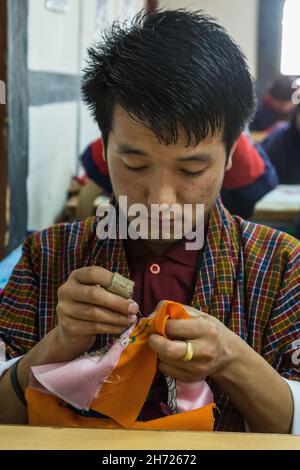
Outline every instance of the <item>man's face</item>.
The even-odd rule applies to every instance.
[[[294,110],[295,106],[292,101],[288,100],[281,100],[271,97],[272,108],[278,113],[282,114],[283,115],[287,115],[287,116]]]
[[[109,171],[114,193],[117,199],[121,196],[127,196],[128,207],[133,204],[138,203],[144,204],[150,212],[151,204],[166,205],[179,204],[181,208],[185,204],[193,204],[193,229],[196,225],[196,217],[195,204],[204,204],[206,219],[221,188],[225,170],[226,152],[221,133],[212,138],[208,138],[196,146],[185,147],[185,138],[183,132],[179,136],[178,143],[167,145],[160,143],[154,133],[139,122],[133,119],[120,107],[116,107],[114,112],[112,130],[109,135],[107,149],[107,156]],[[231,168],[231,157],[227,163],[226,169]]]

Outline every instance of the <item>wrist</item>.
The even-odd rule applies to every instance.
[[[64,362],[64,349],[62,346],[62,342],[56,328],[55,328],[48,334],[38,343],[24,356],[20,359],[17,372],[17,377],[21,386],[24,391],[28,384],[29,378],[29,374],[31,367],[37,366],[54,362]]]
[[[228,340],[224,352],[225,357],[222,362],[220,366],[211,376],[212,379],[221,386],[228,382],[233,383],[236,379],[238,374],[237,373],[238,370],[243,367],[242,363],[244,360],[246,353],[246,357],[249,349],[253,352],[249,347],[239,336],[232,332],[228,338]]]
[[[79,355],[81,351],[78,350],[79,344],[75,342],[72,342],[65,337],[60,327],[56,326],[47,336],[43,338],[39,344],[41,351],[38,364],[34,365],[40,365],[59,362],[64,362],[71,361]]]
[[[20,401],[24,406],[27,406],[26,399],[25,401],[24,389],[21,385],[18,376],[18,366],[20,362],[20,360],[19,360],[14,363],[10,370],[10,382],[13,389],[16,395]]]

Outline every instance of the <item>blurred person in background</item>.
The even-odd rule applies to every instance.
[[[292,101],[292,96],[295,91],[293,87],[294,79],[293,77],[281,75],[272,83],[264,95],[251,123],[250,124],[250,131],[265,131],[269,132],[274,126],[283,121],[289,120],[295,107]]]
[[[266,139],[261,144],[268,154],[272,163],[276,170],[280,184],[300,184],[300,104],[298,104],[294,112],[294,114],[290,122],[284,124],[278,128],[274,129]]]

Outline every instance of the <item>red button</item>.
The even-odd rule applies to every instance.
[[[150,266],[150,270],[152,274],[159,274],[160,272],[160,266],[157,264],[153,264]]]

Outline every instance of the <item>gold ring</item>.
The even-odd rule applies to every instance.
[[[129,299],[132,295],[134,287],[134,282],[129,279],[128,279],[116,272],[114,273],[113,274],[111,283],[107,288],[107,290],[112,293],[122,296],[124,298]]]
[[[191,361],[191,360],[193,356],[193,347],[191,342],[187,341],[185,341],[186,345],[187,345],[186,352],[182,360],[186,362]]]

